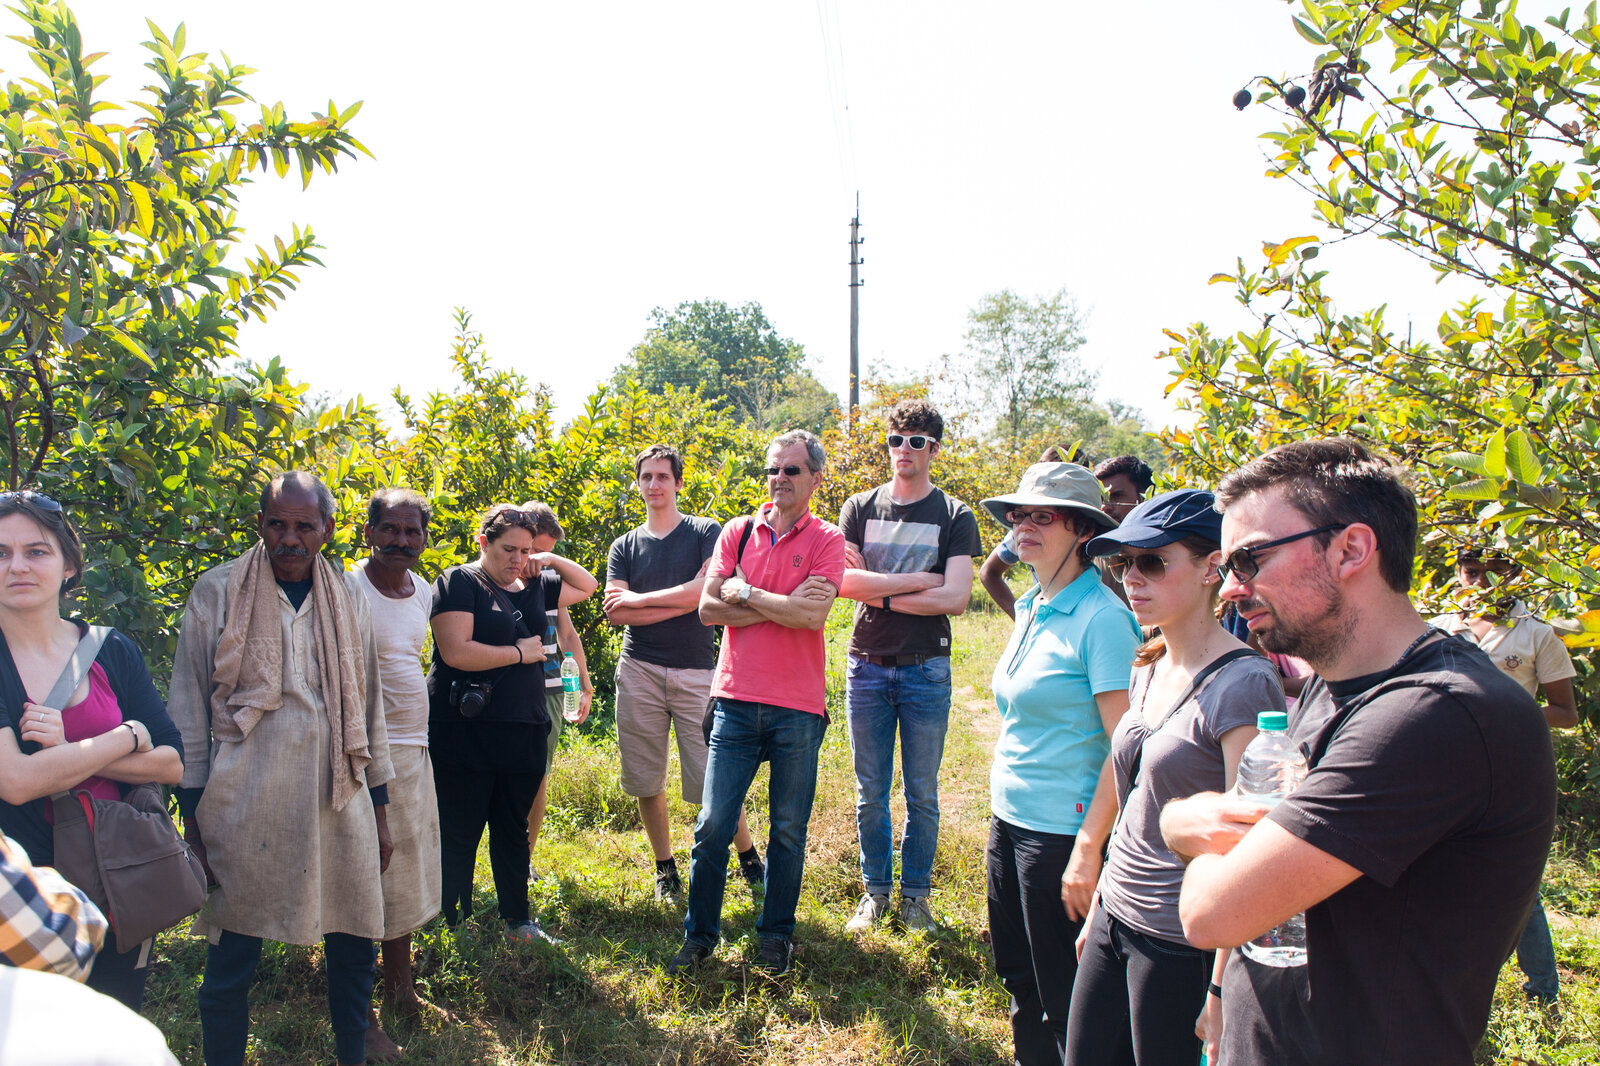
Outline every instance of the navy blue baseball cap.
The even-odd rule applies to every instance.
[[[1208,490],[1181,489],[1154,497],[1136,506],[1116,528],[1096,537],[1088,543],[1087,551],[1090,556],[1112,555],[1125,548],[1151,549],[1174,543],[1194,534],[1220,544],[1221,515],[1215,508],[1215,495]]]

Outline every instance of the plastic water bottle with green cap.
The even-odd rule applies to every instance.
[[[1300,785],[1307,773],[1307,761],[1287,733],[1287,714],[1283,712],[1260,712],[1257,719],[1258,734],[1246,748],[1240,759],[1236,780],[1237,795],[1270,807],[1276,805]],[[1307,960],[1305,921],[1303,913],[1295,915],[1243,945],[1241,949],[1247,957],[1260,964],[1277,967],[1304,966]]]
[[[566,651],[560,669],[563,697],[563,718],[569,722],[577,722],[580,712],[580,684],[579,669],[572,652]]]

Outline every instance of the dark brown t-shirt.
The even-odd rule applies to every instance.
[[[1283,969],[1261,966],[1235,952],[1224,981],[1224,1061],[1233,1066],[1278,1066],[1289,1063],[1383,1066],[1469,1065],[1484,1032],[1496,979],[1525,924],[1544,868],[1554,823],[1555,775],[1549,731],[1534,701],[1479,650],[1454,637],[1431,641],[1388,671],[1336,683],[1312,682],[1291,717],[1290,731],[1312,765],[1304,784],[1268,815],[1291,833],[1360,870],[1364,876],[1307,911],[1308,966]]]

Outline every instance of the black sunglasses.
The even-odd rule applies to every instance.
[[[1025,520],[1029,521],[1037,527],[1048,526],[1059,520],[1065,520],[1067,515],[1053,510],[1033,510],[1011,509],[1006,512],[1007,521],[1013,526]]]
[[[1150,553],[1142,553],[1131,557],[1124,555],[1111,556],[1105,567],[1115,581],[1122,582],[1131,568],[1135,569],[1148,580],[1158,581],[1165,577],[1167,566],[1167,560],[1158,554]]]
[[[908,444],[911,449],[917,451],[923,450],[934,438],[919,434],[909,436],[892,433],[887,435],[886,440],[888,447],[895,448]]]
[[[1253,580],[1261,570],[1258,555],[1262,552],[1306,538],[1347,528],[1350,523],[1341,523],[1314,528],[1257,545],[1235,549],[1218,566],[1219,574],[1225,579],[1231,575],[1241,582]]]
[[[765,474],[769,477],[775,477],[781,474],[790,477],[798,476],[805,468],[799,465],[790,464],[782,467],[772,466],[765,467]]]
[[[61,504],[44,494],[31,490],[11,490],[0,493],[0,506],[12,505],[19,502],[31,505],[48,512],[57,513],[62,511]]]

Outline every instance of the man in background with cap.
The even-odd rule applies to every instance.
[[[886,442],[893,469],[891,482],[851,497],[841,510],[839,525],[846,541],[846,568],[840,594],[858,602],[848,659],[846,703],[857,788],[857,824],[864,893],[845,929],[863,933],[887,913],[894,884],[894,844],[889,805],[897,730],[907,811],[902,835],[900,924],[907,932],[926,933],[935,925],[928,903],[939,822],[938,783],[951,700],[951,616],[964,613],[971,596],[974,558],[982,551],[976,520],[968,506],[932,485],[929,468],[940,447],[944,420],[926,400],[904,400],[889,411]]]

